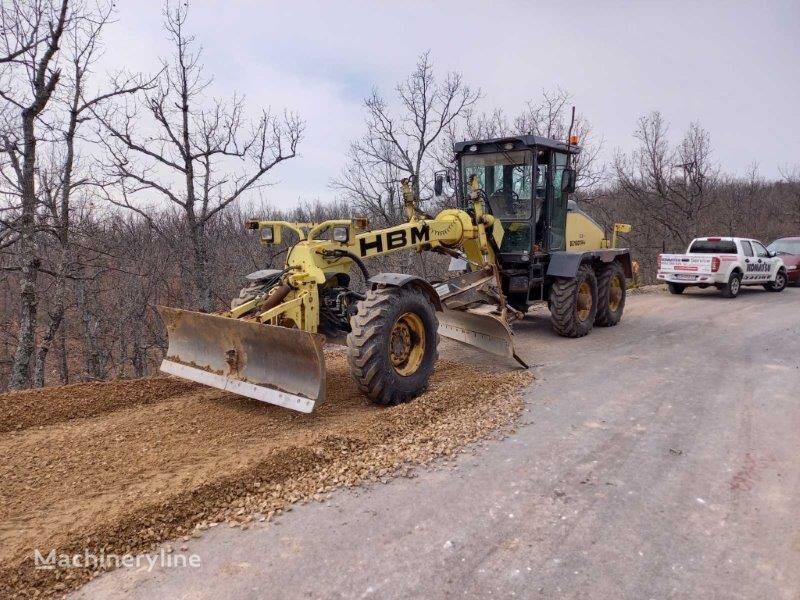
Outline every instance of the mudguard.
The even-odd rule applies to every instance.
[[[432,285],[424,279],[414,275],[393,273],[379,273],[368,280],[369,285],[374,289],[380,286],[393,287],[404,287],[410,285],[418,287],[425,293],[438,311],[442,311],[442,304],[439,296]]]
[[[609,248],[583,252],[556,251],[551,254],[547,269],[547,276],[553,277],[574,278],[577,274],[578,269],[583,262],[590,262],[599,261],[607,264],[617,259],[621,262],[627,278],[632,278],[631,258],[628,249],[620,248]]]

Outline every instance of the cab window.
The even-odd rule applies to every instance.
[[[755,254],[753,254],[753,250],[751,245],[750,242],[746,241],[742,241],[741,243],[743,252],[745,256],[751,257]]]
[[[532,247],[531,238],[531,228],[528,222],[507,222],[503,223],[504,233],[500,251],[502,253],[510,253],[517,254],[530,252]]]
[[[533,154],[529,151],[512,151],[495,154],[465,156],[462,160],[465,196],[469,194],[471,177],[476,175],[479,185],[486,194],[491,213],[502,219],[511,219],[528,220],[531,214],[533,179]]]

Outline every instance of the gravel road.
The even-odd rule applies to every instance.
[[[527,390],[523,425],[508,439],[489,443],[437,469],[421,470],[418,477],[336,494],[327,502],[299,506],[270,526],[245,531],[217,529],[192,542],[191,550],[203,560],[199,569],[121,570],[99,577],[74,595],[78,598],[437,598],[444,597],[639,598],[799,598],[800,590],[800,288],[777,294],[745,289],[737,300],[724,300],[713,291],[690,291],[678,298],[659,291],[629,297],[624,320],[617,328],[595,330],[587,339],[565,341],[550,333],[545,313],[535,313],[517,328],[519,353],[536,366],[537,381]],[[446,358],[477,361],[474,354],[449,344],[441,352]]]

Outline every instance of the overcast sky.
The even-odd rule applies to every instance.
[[[275,170],[267,199],[284,208],[298,201],[333,198],[328,181],[340,171],[348,144],[363,132],[363,99],[375,86],[388,97],[395,83],[410,73],[420,52],[430,49],[436,72],[459,71],[470,84],[483,90],[482,109],[501,108],[511,116],[544,89],[562,88],[574,95],[574,102],[604,140],[606,158],[617,148],[629,150],[638,116],[659,109],[671,125],[672,138],[679,138],[690,122],[697,119],[711,134],[716,161],[728,172],[743,173],[754,160],[766,177],[777,177],[780,165],[800,163],[800,1],[613,2],[604,0],[559,2],[484,1],[430,2],[397,1],[333,2],[242,0],[196,0],[191,4],[189,27],[203,47],[203,64],[215,79],[213,91],[217,94],[245,93],[249,108],[292,109],[306,121],[306,133],[297,158]],[[169,52],[161,27],[161,0],[118,0],[118,20],[108,30],[103,68],[124,67],[147,72],[156,71],[159,56]]]

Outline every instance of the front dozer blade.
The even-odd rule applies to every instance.
[[[508,325],[499,317],[490,314],[467,310],[453,310],[443,307],[443,312],[437,312],[439,323],[439,332],[442,336],[459,341],[486,351],[492,354],[515,359],[519,364],[526,368],[529,366],[516,354],[511,331]]]
[[[322,347],[325,337],[303,331],[238,319],[159,306],[158,309],[167,327],[169,342],[167,354],[159,369],[163,372],[237,394],[303,412],[308,413],[325,398],[326,382],[325,362]]]

